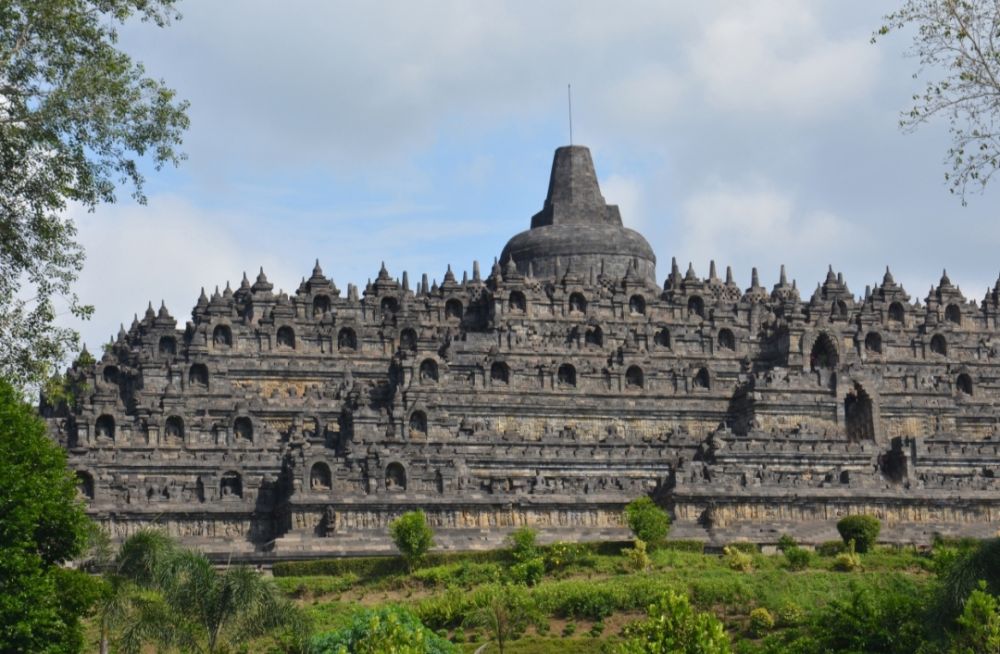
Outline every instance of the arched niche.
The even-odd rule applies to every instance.
[[[895,301],[889,305],[888,312],[888,316],[889,322],[893,323],[902,324],[905,319],[905,309],[902,303]]]
[[[197,363],[190,366],[188,379],[190,386],[197,388],[207,388],[209,384],[209,373],[206,365],[201,363]]]
[[[108,365],[103,368],[102,373],[102,378],[104,382],[110,385],[118,385],[120,376],[119,369],[113,365]]]
[[[718,334],[718,345],[721,350],[730,351],[735,351],[736,347],[736,339],[734,334],[729,328],[722,328]]]
[[[498,362],[500,361],[492,363],[490,373],[491,381],[495,384],[509,384],[510,374],[508,365],[504,362]]]
[[[626,370],[625,379],[626,388],[630,390],[639,390],[644,388],[644,374],[642,368],[636,365],[632,365]]]
[[[662,327],[655,332],[654,337],[654,345],[663,349],[669,349],[671,346],[671,337],[669,329],[665,327]]]
[[[381,299],[380,304],[380,310],[383,315],[389,317],[393,316],[398,312],[399,306],[398,300],[394,297],[389,296]]]
[[[241,475],[234,471],[227,471],[220,478],[220,498],[224,500],[242,498],[243,494],[243,488]]]
[[[693,379],[693,388],[700,390],[707,390],[711,388],[711,383],[709,371],[703,367],[697,371]]]
[[[559,386],[564,387],[575,387],[577,383],[577,375],[575,367],[571,364],[565,363],[560,365],[557,372],[557,381]]]
[[[956,388],[959,394],[971,397],[973,394],[973,382],[971,376],[965,372],[957,376],[956,381]]]
[[[569,309],[570,313],[586,313],[588,303],[586,298],[582,293],[574,292],[569,296]]]
[[[254,428],[252,420],[246,416],[239,416],[234,420],[233,429],[234,438],[237,442],[252,443],[254,436]]]
[[[836,320],[846,320],[848,317],[848,308],[847,303],[843,300],[835,300],[831,306],[831,319]]]
[[[88,471],[77,471],[76,474],[77,488],[79,495],[89,500],[93,500],[95,496],[95,485],[93,477]]]
[[[519,291],[512,291],[509,297],[509,311],[513,313],[525,313],[527,305],[525,294]]]
[[[409,417],[409,432],[411,436],[424,436],[427,434],[428,424],[426,413],[419,410],[414,410]]]
[[[406,490],[407,481],[405,469],[401,463],[397,462],[392,462],[386,467],[385,474],[385,489],[389,492],[401,492]]]
[[[828,334],[821,332],[814,342],[810,353],[810,357],[809,361],[811,370],[834,369],[837,367],[839,359],[836,347]]]
[[[931,339],[929,345],[931,353],[941,356],[947,356],[947,342],[944,336],[940,334],[935,334]]]
[[[276,335],[276,344],[279,349],[295,349],[296,345],[296,340],[295,333],[292,327],[286,325],[279,328]]]
[[[426,359],[421,362],[419,370],[419,378],[421,383],[436,383],[439,379],[438,363],[432,359]]]
[[[411,352],[415,352],[417,349],[417,335],[415,330],[411,328],[405,328],[400,332],[399,341],[400,349]]]
[[[325,295],[318,295],[313,298],[312,305],[312,313],[314,318],[321,317],[329,312],[331,307],[331,302],[329,296]]]
[[[962,321],[962,314],[961,309],[957,304],[951,303],[945,309],[945,318],[947,321],[956,325],[961,325]]]
[[[220,324],[215,327],[213,331],[213,336],[212,340],[213,344],[216,348],[228,348],[232,346],[232,331],[229,325]]]
[[[877,332],[869,332],[866,337],[864,343],[866,352],[870,354],[882,354],[882,336]]]
[[[585,334],[585,345],[593,347],[603,347],[604,343],[603,330],[598,326],[587,327]]]
[[[330,468],[325,462],[316,462],[310,467],[309,488],[314,491],[326,491],[332,489],[332,476]]]
[[[158,351],[160,355],[171,356],[176,354],[176,338],[172,336],[165,336],[160,337],[158,344]]]
[[[342,327],[338,333],[337,346],[339,351],[356,351],[358,346],[357,337],[355,331],[349,327]]]
[[[642,295],[637,294],[630,296],[629,303],[629,311],[631,315],[644,315],[646,312],[646,300]]]
[[[164,444],[175,446],[183,445],[185,432],[183,419],[178,416],[169,416],[164,423]]]
[[[853,388],[845,396],[844,404],[845,426],[847,437],[850,442],[875,441],[874,414],[874,407],[872,399],[860,384],[855,383]]]
[[[689,297],[687,305],[689,315],[697,316],[701,318],[705,318],[705,304],[702,297],[696,295]]]
[[[107,414],[103,414],[98,417],[95,423],[95,437],[99,440],[115,440],[116,430],[115,420],[113,416]]]
[[[454,322],[458,322],[462,319],[464,310],[462,302],[455,298],[450,298],[445,304],[445,319]]]

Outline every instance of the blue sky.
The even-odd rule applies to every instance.
[[[807,297],[831,263],[858,296],[881,278],[887,263],[912,296],[923,299],[944,268],[969,297],[979,299],[1000,271],[997,190],[971,195],[965,208],[949,192],[943,178],[948,129],[940,122],[908,135],[897,129],[899,114],[922,86],[904,34],[873,45],[868,41],[894,3],[865,0],[719,2],[288,2],[192,0],[180,4],[184,18],[167,29],[131,24],[122,34],[122,46],[190,101],[192,125],[184,146],[189,158],[179,169],[149,174],[147,207],[127,200],[75,215],[89,257],[77,291],[98,310],[91,321],[77,325],[92,350],[150,302],[163,300],[183,325],[200,291],[254,274],[261,264],[274,284],[292,292],[317,258],[342,289],[375,276],[383,259],[394,275],[442,277],[449,262],[460,275],[477,258],[486,269],[508,238],[525,227],[544,199],[553,148],[567,143],[566,84],[573,85],[574,141],[592,148],[604,196],[621,207],[623,220],[646,235],[658,256],[658,279],[666,277],[672,255],[705,276],[710,258],[733,267],[738,283],[748,286],[751,266],[759,266],[762,282],[772,285],[783,262]]]

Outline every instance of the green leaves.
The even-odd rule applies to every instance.
[[[635,536],[649,544],[655,545],[665,538],[669,527],[669,515],[650,498],[644,496],[629,503],[625,508],[625,518],[627,523]]]
[[[92,210],[98,203],[115,201],[117,185],[127,184],[138,201],[145,201],[140,160],[146,160],[157,169],[168,163],[177,165],[184,157],[178,148],[188,124],[187,107],[163,82],[147,77],[142,66],[115,48],[118,24],[135,17],[163,27],[176,17],[175,0],[16,0],[0,6],[0,374],[20,385],[37,385],[51,374],[77,342],[76,332],[52,324],[57,312],[67,310],[78,318],[88,318],[93,308],[81,304],[71,289],[84,260],[73,223],[64,215],[71,202]]]
[[[422,510],[406,512],[400,517],[390,523],[389,530],[393,541],[411,568],[414,563],[424,556],[433,543],[433,531],[427,523],[426,516]]]
[[[944,174],[951,192],[960,196],[964,205],[969,188],[985,189],[997,169],[1000,152],[1000,136],[995,127],[1000,111],[1000,53],[995,45],[997,26],[1000,22],[1000,5],[993,0],[905,0],[900,9],[884,17],[885,22],[872,36],[873,43],[891,32],[914,26],[913,41],[908,53],[919,61],[920,66],[914,78],[929,74],[924,92],[913,96],[914,106],[901,115],[900,125],[905,130],[913,130],[932,118],[948,121],[952,144],[946,155],[946,163],[951,169]]]
[[[59,568],[60,564],[78,555],[86,542],[88,521],[76,496],[76,480],[67,468],[64,452],[48,438],[44,424],[8,383],[0,380],[0,651],[75,652],[83,642],[79,619],[96,597],[96,586],[87,575]]]

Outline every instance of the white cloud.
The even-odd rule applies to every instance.
[[[639,180],[623,175],[613,174],[600,182],[602,194],[609,205],[618,205],[624,225],[641,232],[645,229],[645,217],[642,207],[642,184]]]
[[[689,49],[693,75],[703,84],[708,100],[725,110],[768,112],[799,117],[810,117],[827,115],[862,97],[873,85],[879,60],[878,50],[871,46],[864,32],[856,32],[845,38],[835,38],[824,32],[816,6],[806,3],[766,0],[761,2],[732,4],[711,19]]]
[[[857,241],[854,226],[828,210],[799,207],[792,196],[777,190],[763,180],[748,183],[730,184],[718,183],[687,198],[681,205],[679,254],[703,268],[699,271],[703,276],[707,271],[706,263],[714,258],[721,267],[731,263],[737,272],[747,279],[750,267],[759,266],[763,278],[774,279],[781,264],[788,264],[789,276],[798,275],[800,280],[821,280],[827,264],[839,262],[821,259],[837,256],[847,244]],[[807,287],[803,292],[806,297],[812,289]]]

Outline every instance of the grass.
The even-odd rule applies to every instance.
[[[752,568],[747,572],[731,569],[723,556],[663,548],[651,553],[652,567],[646,572],[627,571],[622,555],[591,553],[558,570],[547,573],[542,582],[528,591],[547,623],[546,633],[538,634],[533,627],[524,637],[511,643],[508,653],[599,652],[618,636],[626,623],[643,618],[644,609],[668,589],[687,593],[697,609],[714,611],[725,623],[735,642],[754,640],[748,630],[750,610],[763,606],[778,618],[773,634],[816,612],[833,599],[847,597],[853,588],[908,584],[924,588],[933,581],[929,556],[912,549],[880,548],[863,556],[861,570],[847,573],[833,570],[833,556],[813,556],[805,570],[791,570],[784,556],[749,553]],[[428,627],[453,633],[461,625],[476,596],[485,585],[503,579],[505,566],[492,562],[459,560],[422,568],[411,574],[395,573],[362,577],[350,573],[331,576],[276,577],[281,589],[305,607],[319,632],[334,629],[346,623],[359,607],[393,603],[410,607]],[[482,633],[471,643],[473,631],[465,630],[466,642],[461,644],[462,651],[472,652],[485,642]],[[575,624],[572,637],[560,637],[567,622]],[[600,621],[604,627],[599,636],[589,635],[594,623]],[[484,652],[496,651],[491,644]]]

